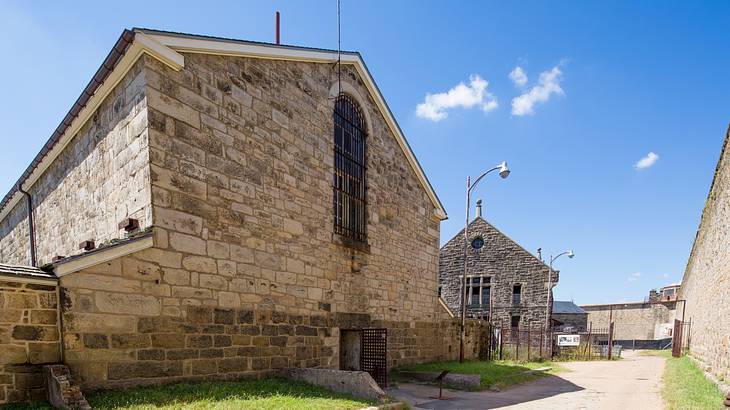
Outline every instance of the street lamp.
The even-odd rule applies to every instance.
[[[503,161],[502,163],[488,170],[482,174],[471,184],[471,178],[467,176],[466,203],[466,216],[464,232],[463,272],[461,294],[461,320],[460,343],[460,350],[459,357],[460,363],[464,361],[465,322],[466,312],[466,298],[467,252],[469,244],[468,230],[471,192],[486,175],[493,171],[498,171],[499,176],[503,179],[506,179],[510,173],[507,163]]]
[[[550,315],[551,295],[553,268],[553,262],[563,255],[567,255],[571,260],[575,255],[572,249],[559,254],[556,256],[550,256],[549,265],[548,290],[546,309],[546,331],[548,331],[550,327]]]

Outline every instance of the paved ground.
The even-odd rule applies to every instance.
[[[430,398],[438,394],[438,389],[431,386],[408,384],[402,384],[396,389],[389,389],[388,393],[411,404],[416,409],[561,409],[611,409],[628,410],[635,409],[650,410],[663,408],[660,392],[665,359],[654,356],[643,356],[631,351],[622,351],[623,359],[618,361],[571,362],[562,364],[571,371],[544,378],[500,392],[475,392],[445,391],[445,395],[451,399],[441,401]]]

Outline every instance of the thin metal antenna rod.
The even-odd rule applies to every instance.
[[[341,33],[340,4],[340,0],[337,0],[337,22],[338,44],[338,61],[337,63],[338,67],[338,97],[341,92]]]

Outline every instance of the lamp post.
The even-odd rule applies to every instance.
[[[546,333],[550,328],[550,312],[552,283],[553,267],[553,262],[563,255],[567,255],[571,260],[575,255],[572,249],[567,251],[563,252],[553,257],[551,254],[549,261],[548,291],[547,297],[546,312]]]
[[[486,175],[493,171],[499,170],[499,175],[502,179],[506,179],[511,172],[504,161],[502,163],[488,170],[482,174],[471,184],[471,177],[467,177],[466,202],[466,215],[464,233],[463,269],[461,292],[461,318],[460,341],[459,361],[464,362],[464,356],[465,328],[466,310],[466,298],[467,252],[469,244],[468,228],[469,222],[469,216],[471,192]]]

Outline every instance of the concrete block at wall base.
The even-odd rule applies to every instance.
[[[326,388],[341,393],[348,394],[356,398],[367,400],[384,401],[386,397],[385,393],[372,378],[369,373],[362,371],[351,371],[327,369],[309,368],[289,368],[282,371],[283,376],[291,379],[303,381]]]
[[[480,375],[449,373],[443,378],[443,385],[459,389],[470,389],[479,388],[481,380]],[[438,372],[399,372],[400,375],[419,381],[426,382],[436,382],[436,377],[441,374]]]

